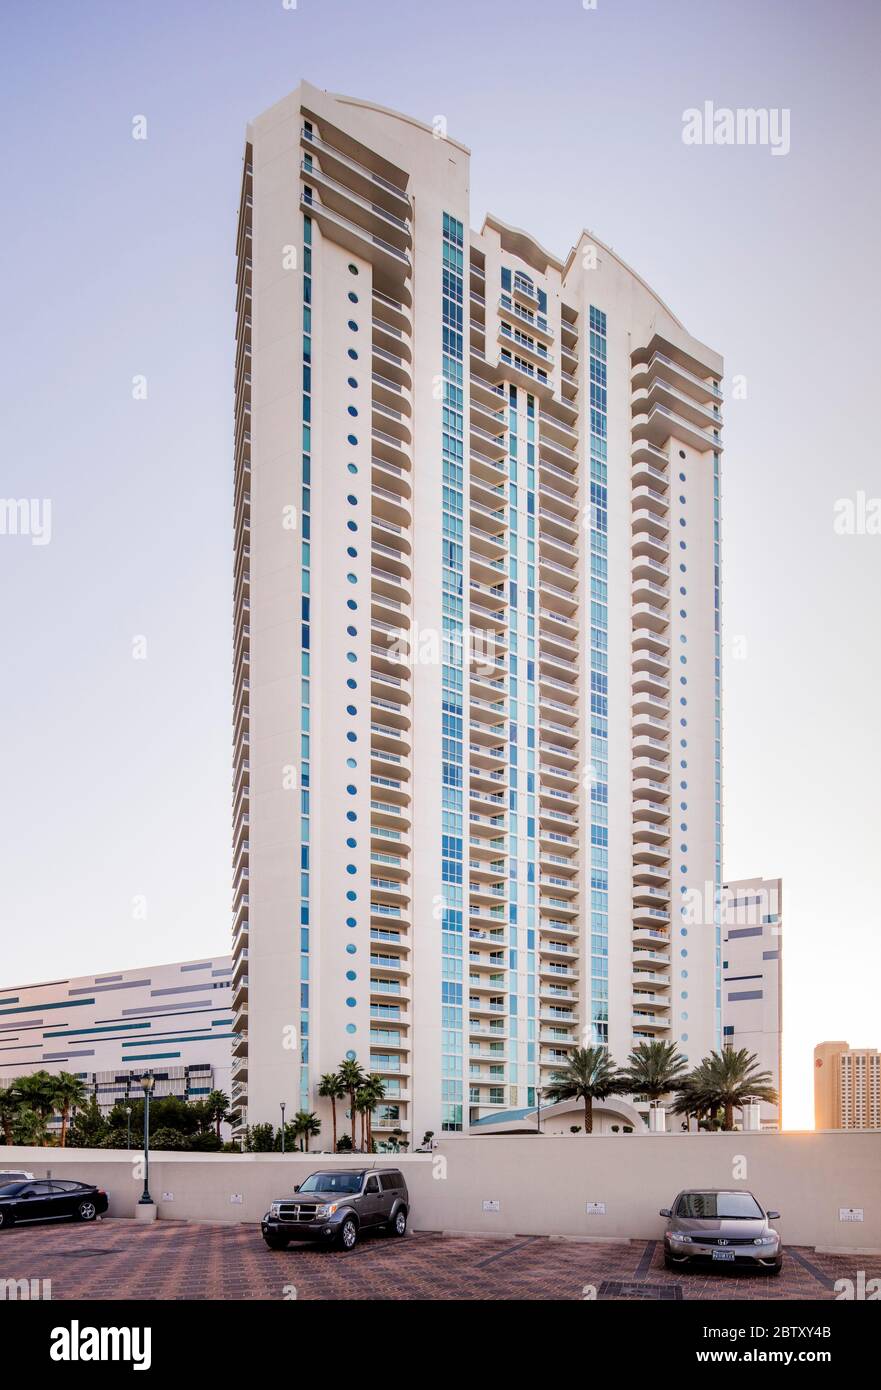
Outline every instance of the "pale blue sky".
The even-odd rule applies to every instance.
[[[811,1123],[812,1044],[827,1037],[881,1046],[879,912],[878,614],[881,537],[834,534],[835,499],[881,493],[876,439],[879,198],[878,7],[862,0],[838,8],[812,0],[602,0],[589,12],[576,0],[450,0],[442,6],[387,0],[303,0],[291,11],[279,0],[158,0],[142,4],[6,0],[0,20],[0,101],[5,121],[1,496],[53,499],[51,545],[1,535],[4,754],[0,819],[4,984],[226,950],[229,940],[230,607],[233,248],[244,123],[305,78],[430,120],[445,114],[450,133],[471,147],[473,222],[489,208],[564,254],[584,224],[613,246],[748,385],[747,400],[727,403],[724,492],[726,874],[784,876],[787,1123]],[[791,154],[781,159],[760,148],[686,148],[681,141],[682,110],[710,99],[718,106],[791,107]],[[132,117],[146,115],[148,140],[131,140]],[[131,381],[146,375],[148,400],[132,401]],[[132,640],[147,636],[147,660],[132,660]],[[146,895],[147,921],[133,918],[132,900]],[[732,659],[732,638],[745,638],[746,658]]]

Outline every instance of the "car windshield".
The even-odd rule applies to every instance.
[[[730,1219],[761,1219],[763,1214],[756,1201],[750,1193],[742,1192],[691,1192],[681,1194],[678,1201],[676,1211],[677,1216],[689,1218]]]
[[[356,1173],[332,1172],[313,1173],[300,1185],[300,1192],[322,1192],[352,1194],[360,1192],[361,1184],[361,1175]]]
[[[0,1196],[13,1196],[18,1194],[23,1188],[25,1184],[21,1182],[8,1182],[0,1185]]]

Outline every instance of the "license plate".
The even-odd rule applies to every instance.
[[[712,1253],[712,1259],[715,1261],[722,1261],[731,1262],[735,1260],[735,1253],[732,1251],[715,1249]]]

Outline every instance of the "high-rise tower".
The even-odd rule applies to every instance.
[[[397,1129],[410,1141],[528,1107],[577,1044],[607,1044],[619,1063],[639,1039],[675,1039],[692,1061],[720,1043],[721,740],[719,611],[721,358],[692,337],[636,273],[586,231],[564,261],[494,216],[470,231],[468,150],[438,130],[371,104],[302,85],[248,127],[239,225],[236,382],[234,904],[235,1099],[249,1123],[278,1120],[279,1102],[329,1114],[316,1094],[319,1078],[348,1054],[384,1078],[387,1094],[373,1121],[378,1140]]]

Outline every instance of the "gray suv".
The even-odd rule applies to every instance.
[[[753,1194],[744,1189],[730,1190],[685,1190],[678,1194],[672,1209],[662,1208],[659,1214],[668,1221],[664,1237],[664,1263],[669,1270],[704,1261],[762,1270],[773,1275],[779,1274],[782,1264],[782,1248],[778,1232],[769,1223],[779,1217],[778,1211],[764,1211]]]
[[[294,1196],[273,1201],[261,1224],[263,1239],[271,1250],[285,1249],[291,1241],[311,1241],[348,1250],[353,1248],[363,1230],[382,1230],[399,1237],[406,1235],[409,1206],[408,1192],[402,1173],[394,1168],[373,1167],[350,1169],[335,1168],[315,1172],[294,1188]]]

